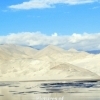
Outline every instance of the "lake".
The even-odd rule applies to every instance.
[[[84,81],[80,80],[82,81],[34,81],[18,82],[0,82],[0,100],[100,100],[100,81],[96,80],[88,80]]]

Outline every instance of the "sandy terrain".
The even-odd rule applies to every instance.
[[[99,54],[97,55],[90,54],[86,52],[82,51],[78,51],[74,49],[67,50],[63,50],[63,49],[56,46],[54,46],[50,45],[41,50],[37,50],[29,47],[14,45],[9,45],[5,44],[7,45],[0,45],[0,81],[7,80],[7,81],[14,80],[43,80],[62,79],[93,79],[100,78],[100,74],[99,65],[100,67],[99,60],[100,56]]]

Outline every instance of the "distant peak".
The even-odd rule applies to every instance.
[[[45,47],[50,48],[54,48],[58,46],[52,45],[51,44]]]
[[[67,51],[73,52],[77,52],[79,51],[73,48],[72,48]]]
[[[59,50],[65,50],[60,47],[55,45],[49,45],[47,46],[43,49],[48,49]]]
[[[51,45],[49,45],[47,46],[41,50],[39,51],[42,52],[45,54],[52,53],[62,52],[65,52],[65,50],[57,46]]]

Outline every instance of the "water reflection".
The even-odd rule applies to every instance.
[[[100,81],[74,81],[70,82],[66,81],[62,82],[58,81],[60,82],[46,81],[42,81],[44,82],[0,82],[0,100],[37,100],[38,97],[38,100],[44,100],[43,98],[46,97],[45,99],[46,100],[46,98],[52,98],[50,97],[54,98],[52,97],[56,98],[60,98],[63,97],[64,100],[70,100],[68,99],[73,100],[100,100]]]

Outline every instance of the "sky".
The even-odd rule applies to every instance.
[[[31,46],[36,47],[48,45],[50,44],[57,45],[66,49],[73,48],[81,50],[87,50],[100,49],[100,4],[100,0],[15,0],[0,0],[0,44],[18,44]]]

